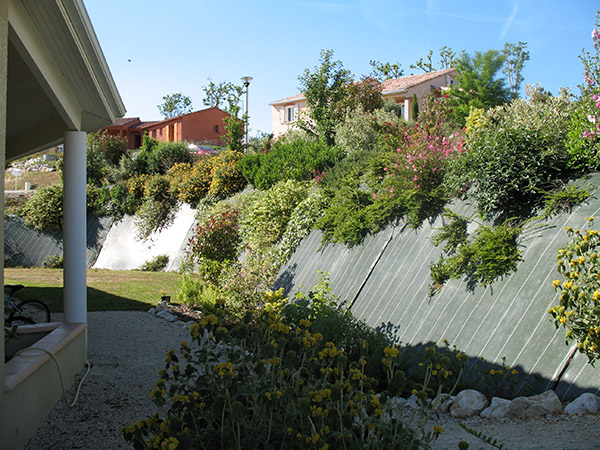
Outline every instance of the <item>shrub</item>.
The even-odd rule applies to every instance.
[[[592,54],[584,50],[580,57],[584,67],[584,83],[581,87],[582,95],[571,121],[567,142],[567,147],[572,157],[571,165],[580,170],[597,170],[600,166],[600,10],[596,14],[595,27],[592,32],[592,38],[594,49]]]
[[[216,312],[217,308],[224,303],[222,290],[211,283],[207,283],[197,276],[191,273],[183,273],[178,280],[178,285],[177,298],[181,303],[192,306],[199,306],[206,315]]]
[[[291,214],[285,230],[276,246],[275,253],[275,259],[279,267],[289,260],[302,240],[309,235],[318,219],[322,217],[325,206],[325,199],[321,191],[315,190],[309,194],[307,198],[299,203],[294,209]]]
[[[600,169],[600,139],[589,133],[590,126],[594,123],[594,116],[590,114],[595,108],[597,103],[600,103],[600,97],[595,102],[592,95],[586,96],[579,100],[577,107],[570,120],[569,129],[567,136],[566,146],[571,158],[569,162],[569,166],[585,172]]]
[[[559,249],[557,256],[557,269],[563,278],[553,281],[552,285],[558,294],[558,305],[549,309],[548,313],[553,317],[556,327],[562,327],[566,330],[565,337],[566,343],[576,340],[578,350],[586,355],[592,365],[600,356],[600,318],[598,314],[598,310],[600,303],[600,281],[598,276],[600,264],[598,250],[600,246],[600,231],[590,229],[594,222],[594,218],[588,218],[587,229],[580,230],[569,227],[565,228],[570,241],[563,248]]]
[[[121,159],[127,152],[127,141],[123,138],[105,133],[89,133],[87,140],[87,175],[88,183],[100,186],[111,168],[118,166]]]
[[[583,187],[577,184],[567,185],[563,185],[563,186],[554,190],[544,193],[544,209],[541,217],[547,217],[569,211],[570,212],[573,207],[580,204],[586,200],[591,196],[590,190],[591,186],[587,186]]]
[[[466,186],[470,186],[467,196],[475,200],[480,211],[488,217],[501,213],[506,217],[514,216],[525,217],[531,214],[542,198],[542,191],[549,188],[554,181],[565,174],[568,159],[565,150],[565,137],[568,130],[568,120],[572,107],[570,101],[564,97],[551,97],[541,101],[526,101],[518,99],[508,106],[498,107],[487,112],[487,120],[474,130],[469,145],[470,151],[453,163],[446,181],[453,192],[460,193]]]
[[[477,283],[490,284],[496,280],[514,271],[520,259],[521,251],[518,247],[518,238],[523,230],[521,225],[513,226],[512,221],[507,221],[501,225],[491,226],[482,225],[478,229],[472,241],[464,241],[463,237],[453,242],[451,247],[446,246],[448,257],[440,256],[437,262],[431,264],[431,272],[434,290],[441,287],[449,279],[456,279],[466,276],[469,284],[473,285]],[[453,225],[449,225],[447,229],[443,230],[442,234],[449,232]],[[461,218],[454,218],[454,223],[460,224]],[[434,243],[442,241],[434,239]],[[462,228],[456,225],[456,230]]]
[[[241,240],[239,232],[238,215],[233,212],[224,212],[219,215],[213,215],[197,225],[192,236],[188,242],[187,249],[188,258],[193,261],[197,261],[201,258],[222,262],[227,260],[231,261],[237,258],[239,244]]]
[[[211,179],[208,195],[215,199],[222,199],[232,195],[242,190],[246,184],[246,180],[238,166],[239,162],[244,159],[244,154],[240,152],[231,150],[227,150],[220,153],[213,161],[210,173]]]
[[[212,179],[211,173],[214,163],[214,157],[207,157],[201,159],[193,166],[188,163],[182,163],[174,165],[168,172],[171,182],[172,187],[177,193],[178,199],[195,207],[208,193]]]
[[[332,342],[325,342],[321,334],[312,330],[310,320],[291,327],[265,311],[228,329],[219,315],[209,315],[191,328],[191,342],[183,342],[179,352],[171,351],[167,354],[165,369],[160,372],[161,377],[151,395],[156,405],[166,409],[165,419],[156,415],[123,428],[124,437],[138,449],[150,442],[155,446],[186,448],[391,448],[414,449],[430,448],[429,444],[441,430],[426,426],[433,408],[397,410],[387,396],[375,396],[375,380],[365,374],[366,360],[350,361],[345,352]],[[394,364],[399,350],[391,347],[386,349],[387,371],[393,383],[402,383]],[[362,354],[368,354],[369,348],[360,345]],[[425,392],[418,391],[424,406]]]
[[[49,186],[40,188],[24,205],[21,210],[26,224],[38,230],[51,230],[58,231],[62,230],[63,224],[63,187],[61,183],[57,185]]]
[[[186,143],[182,141],[170,142],[159,142],[146,137],[145,138],[138,157],[139,170],[143,173],[164,175],[174,165],[180,163],[192,163],[194,159],[189,150]]]
[[[241,221],[242,234],[246,243],[252,248],[265,248],[276,243],[284,233],[292,213],[298,204],[308,196],[308,184],[290,180],[277,184],[263,194],[247,211]]]
[[[274,252],[268,250],[264,251],[250,249],[244,253],[244,257],[237,261],[233,261],[230,265],[224,267],[219,276],[219,283],[223,287],[227,294],[227,305],[231,311],[236,311],[237,316],[243,317],[245,313],[257,307],[261,303],[260,293],[271,288],[279,270],[279,266],[275,258]]]
[[[141,266],[141,271],[150,271],[155,272],[162,271],[166,267],[169,262],[169,257],[165,254],[161,254],[146,262]]]
[[[136,210],[134,221],[137,227],[137,237],[143,240],[147,239],[154,232],[158,232],[170,225],[173,221],[177,204],[177,200],[170,188],[169,180],[164,176],[156,175],[151,177],[146,177],[144,185],[144,199],[142,205]]]
[[[271,151],[246,156],[239,164],[240,169],[247,181],[259,189],[267,189],[279,182],[287,180],[303,181],[312,179],[315,175],[325,172],[335,165],[342,157],[342,152],[334,147],[330,147],[320,141],[308,141],[300,139],[284,138],[272,145]]]
[[[43,267],[47,268],[58,269],[63,268],[64,260],[62,255],[50,255],[45,259],[43,263]]]

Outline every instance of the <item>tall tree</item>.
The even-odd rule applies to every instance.
[[[192,102],[190,98],[186,96],[181,93],[176,93],[163,96],[163,103],[156,106],[159,110],[164,119],[175,117],[184,114],[186,114],[192,111]]]
[[[439,51],[440,61],[438,69],[433,62],[433,50],[429,50],[429,51],[425,58],[420,58],[415,64],[411,64],[410,67],[412,69],[421,69],[426,73],[450,68],[454,66],[455,61],[456,53],[452,51],[450,47],[443,46]]]
[[[402,66],[397,62],[392,64],[388,62],[384,63],[374,60],[370,60],[369,64],[373,67],[372,75],[379,81],[383,81],[389,79],[393,79],[403,77],[404,71],[400,67]]]
[[[504,78],[498,78],[497,75],[504,63],[504,57],[499,50],[489,50],[485,52],[475,52],[474,58],[463,51],[456,63],[458,85],[451,87],[449,92],[453,118],[461,126],[465,124],[465,119],[469,112],[471,106],[479,108],[486,109],[509,102],[511,98],[511,90],[506,87]]]
[[[523,80],[522,72],[524,65],[524,63],[530,59],[529,53],[526,49],[528,44],[519,41],[518,44],[506,43],[502,52],[505,60],[504,63],[504,67],[502,71],[507,77],[509,84],[512,98],[518,98],[519,94],[520,86]]]
[[[236,107],[239,107],[241,97],[244,92],[244,88],[229,82],[224,81],[217,84],[215,83],[209,78],[209,84],[202,87],[206,97],[202,100],[204,105],[210,107],[215,107],[220,108],[231,114],[235,112]]]
[[[300,126],[308,131],[312,132],[321,138],[329,145],[334,145],[335,125],[343,119],[345,110],[344,103],[349,96],[348,87],[353,81],[352,73],[345,69],[341,61],[333,59],[334,50],[322,50],[320,54],[320,64],[316,65],[312,72],[307,68],[299,78],[300,90],[304,93],[308,107],[308,113],[311,120],[300,120]]]

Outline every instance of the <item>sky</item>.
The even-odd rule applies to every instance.
[[[600,5],[597,0],[502,0],[498,1],[392,0],[256,0],[250,1],[228,0],[83,0],[106,59],[126,109],[125,117],[138,117],[144,121],[162,119],[157,106],[163,102],[163,96],[179,92],[191,98],[194,112],[205,108],[203,87],[211,80],[216,83],[227,81],[240,85],[242,76],[253,76],[248,93],[250,136],[272,132],[270,102],[300,93],[298,75],[318,65],[321,49],[334,50],[334,57],[358,79],[371,72],[370,60],[400,64],[406,75],[423,73],[409,67],[433,49],[434,64],[439,62],[439,49],[446,45],[458,54],[464,51],[470,54],[503,48],[505,43],[526,42],[530,57],[523,70],[524,84],[538,84],[557,95],[560,87],[570,87],[576,95],[583,80],[580,56],[582,49],[593,50],[591,34]]]

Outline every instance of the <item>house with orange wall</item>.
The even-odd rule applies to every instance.
[[[143,136],[147,132],[149,137],[164,142],[184,141],[198,144],[202,143],[216,145],[226,144],[222,137],[225,133],[225,125],[224,118],[229,117],[228,113],[216,107],[210,108],[174,117],[160,121],[143,122],[138,118],[121,118],[101,131],[111,135],[118,136],[127,140],[129,150],[141,147]]]
[[[405,120],[409,121],[413,119],[412,114],[415,95],[420,109],[422,108],[424,99],[430,93],[444,89],[456,84],[456,69],[450,68],[444,70],[386,80],[380,83],[382,97],[386,102],[391,100],[402,105],[402,113]],[[286,132],[302,115],[306,115],[308,107],[304,94],[299,94],[294,96],[275,101],[269,104],[272,108],[272,130],[275,137],[280,136]]]

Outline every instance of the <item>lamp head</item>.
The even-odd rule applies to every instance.
[[[249,76],[245,76],[241,78],[241,80],[243,83],[244,87],[248,87],[253,78]]]

